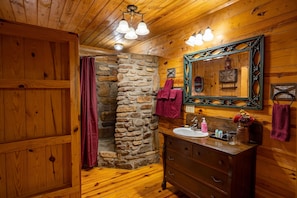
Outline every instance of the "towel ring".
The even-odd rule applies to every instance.
[[[291,100],[290,107],[295,99],[295,96],[289,92],[287,91],[281,91],[279,92],[275,94],[274,93],[273,99],[273,103],[275,103],[276,97],[277,96],[283,94],[285,94],[291,96]]]

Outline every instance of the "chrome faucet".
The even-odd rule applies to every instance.
[[[191,129],[193,130],[198,130],[198,120],[196,116],[191,120],[191,124],[192,122]]]

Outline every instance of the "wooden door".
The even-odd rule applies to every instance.
[[[79,74],[78,40],[77,35],[33,26],[0,22],[0,197],[14,198],[19,197],[80,197],[80,132],[79,119],[80,107]]]

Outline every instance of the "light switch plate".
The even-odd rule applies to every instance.
[[[189,113],[195,113],[195,106],[191,105],[186,105],[186,112]]]

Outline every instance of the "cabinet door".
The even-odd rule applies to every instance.
[[[42,196],[49,197],[80,197],[80,132],[79,119],[80,105],[79,82],[78,40],[76,35],[37,27],[1,22],[0,33],[0,157],[0,196],[8,198]]]

